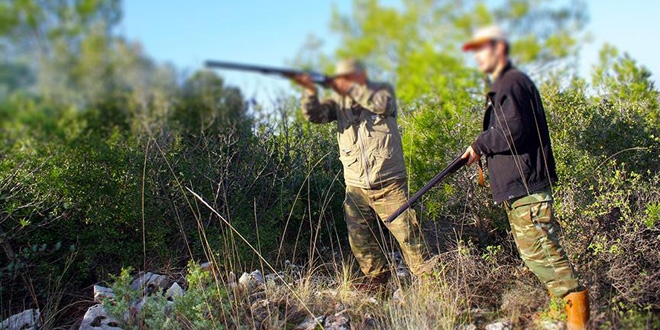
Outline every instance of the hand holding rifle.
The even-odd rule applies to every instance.
[[[293,81],[305,89],[309,94],[314,95],[317,93],[317,89],[312,78],[310,74],[304,73],[300,73],[292,76]]]
[[[340,95],[347,95],[351,88],[355,83],[354,81],[347,79],[343,76],[331,76],[327,78],[327,85]],[[313,80],[311,75],[307,73],[303,73],[301,74],[297,74],[292,76],[293,81],[304,88],[309,94],[313,95],[317,93],[316,87]]]
[[[461,158],[466,160],[466,162],[465,166],[469,166],[478,160],[480,157],[474,150],[470,145],[465,152],[461,157]]]

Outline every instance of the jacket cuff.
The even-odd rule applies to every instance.
[[[320,103],[318,96],[318,94],[312,94],[306,91],[305,91],[301,99],[301,106],[305,109],[316,106]]]
[[[483,152],[480,147],[477,138],[471,145],[472,148],[479,157],[481,157],[483,154]]]
[[[315,92],[313,94],[306,89],[304,89],[303,96],[307,98],[314,97],[318,98],[318,90],[315,86]]]

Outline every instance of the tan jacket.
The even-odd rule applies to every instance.
[[[403,155],[401,139],[396,120],[397,106],[392,86],[386,83],[377,83],[369,82],[363,86],[357,84],[352,87],[347,96],[343,97],[335,93],[330,97],[320,102],[316,95],[305,95],[301,101],[303,114],[308,121],[315,123],[327,123],[337,120],[337,135],[340,159],[343,164],[346,185],[364,188],[377,188],[392,180],[406,178],[406,172]]]

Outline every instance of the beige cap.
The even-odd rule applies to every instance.
[[[362,61],[354,59],[345,59],[338,62],[336,66],[335,72],[335,76],[339,76],[348,74],[352,73],[365,71],[365,67]]]
[[[481,28],[475,31],[472,37],[468,42],[463,45],[463,51],[469,51],[487,42],[492,41],[503,41],[507,42],[507,36],[505,32],[500,27],[496,25],[492,25],[487,27]]]

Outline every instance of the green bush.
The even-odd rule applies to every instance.
[[[289,113],[280,127],[268,122],[253,125],[246,119],[241,123],[221,120],[212,125],[183,124],[178,118],[191,106],[185,103],[174,109],[165,125],[154,132],[136,124],[141,120],[136,112],[130,111],[114,100],[88,111],[73,111],[32,97],[23,97],[1,105],[0,117],[5,118],[1,139],[7,141],[2,150],[0,160],[3,245],[16,253],[0,255],[4,264],[12,266],[2,269],[3,307],[17,306],[13,297],[29,295],[22,283],[27,280],[37,286],[50,283],[46,274],[68,274],[68,282],[79,287],[101,280],[125,267],[182,267],[188,259],[210,259],[214,255],[222,256],[222,264],[234,268],[258,268],[262,258],[272,261],[318,255],[317,242],[328,241],[332,230],[341,232],[341,199],[343,188],[335,153],[334,138],[330,127],[312,126],[295,115],[299,112],[291,105],[286,106]],[[234,227],[233,231],[191,195],[186,188],[196,192]],[[75,257],[74,267],[65,269],[64,262],[72,252]],[[248,242],[260,252],[260,257],[248,247]],[[232,111],[245,111],[241,102],[232,105],[241,107]],[[57,245],[60,252],[47,253]],[[211,114],[224,109],[207,109]],[[45,296],[32,298],[34,304]],[[35,253],[26,253],[36,247]],[[119,100],[131,99],[126,95]]]

